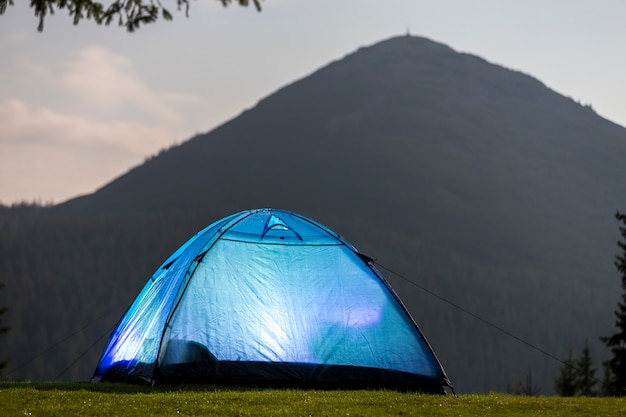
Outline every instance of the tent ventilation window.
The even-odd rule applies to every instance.
[[[289,227],[282,219],[275,215],[270,215],[265,223],[263,231],[261,238],[262,239],[267,235],[283,239],[286,237],[294,237],[301,241],[303,240],[301,236],[294,230]]]

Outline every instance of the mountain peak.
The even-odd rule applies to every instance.
[[[456,52],[452,48],[445,44],[434,41],[429,38],[407,34],[405,35],[395,36],[378,42],[368,47],[363,47],[358,50],[372,49],[377,50],[384,49],[388,52],[407,52],[415,54],[421,54],[428,55],[444,53],[452,53]]]
[[[592,125],[600,129],[613,148],[623,147],[612,138],[623,135],[624,130],[608,124],[587,109],[547,88],[533,77],[492,64],[479,57],[457,52],[448,46],[423,37],[404,35],[390,38],[360,49],[319,69],[312,74],[286,86],[262,100],[254,107],[209,133],[197,136],[124,175],[95,193],[64,205],[78,207],[88,202],[99,210],[126,205],[154,207],[154,204],[172,206],[191,201],[203,205],[212,200],[209,194],[182,195],[186,189],[246,190],[225,209],[231,211],[250,206],[276,205],[271,196],[260,191],[278,179],[291,184],[298,172],[302,186],[313,188],[308,199],[299,191],[279,196],[295,211],[320,197],[316,182],[330,181],[322,167],[340,170],[349,165],[355,181],[358,177],[356,161],[364,162],[362,175],[370,176],[366,167],[370,158],[394,164],[408,156],[403,149],[411,142],[412,151],[430,149],[439,141],[444,154],[470,149],[485,149],[481,163],[496,161],[514,152],[518,164],[539,146],[550,149],[550,155],[559,158],[558,148],[586,142]],[[342,199],[352,206],[363,200],[355,189],[352,201],[346,194]],[[390,182],[394,176],[378,176],[377,182]],[[217,177],[217,173],[233,183],[227,186]],[[415,168],[407,165],[404,170],[415,173]],[[172,189],[162,198],[162,191],[168,187]],[[425,155],[415,154],[414,161],[420,160]],[[223,157],[236,155],[235,160]]]
[[[413,64],[421,62],[431,62],[443,57],[453,57],[458,54],[451,48],[444,44],[433,41],[427,38],[409,35],[403,35],[390,38],[368,46],[361,47],[343,58],[330,64],[329,66],[334,64],[340,62],[344,65],[349,65],[354,60],[358,60],[358,65],[379,67],[380,66],[395,65],[402,63],[412,62]]]

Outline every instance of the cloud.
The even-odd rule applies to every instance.
[[[162,91],[147,85],[135,71],[131,59],[102,47],[90,46],[76,51],[70,58],[59,64],[46,66],[40,64],[27,55],[13,56],[3,79],[12,79],[13,83],[0,91],[0,202],[7,203],[26,200],[61,201],[76,195],[91,192],[163,148],[186,139],[202,128],[211,104],[204,98],[181,91]]]
[[[141,161],[149,149],[155,150],[173,142],[174,132],[161,126],[134,122],[104,122],[73,115],[58,113],[48,108],[34,108],[18,100],[10,99],[0,103],[0,124],[3,128],[0,133],[0,201],[7,203],[19,200],[30,200],[59,201],[81,193],[91,192]]]
[[[63,71],[59,81],[61,87],[67,89],[83,101],[96,108],[120,115],[127,114],[130,108],[130,113],[136,116],[138,112],[150,117],[156,117],[169,123],[179,123],[181,119],[177,111],[167,102],[166,97],[150,89],[135,72],[130,59],[99,46],[90,46],[77,51],[71,59],[63,64]]]
[[[60,113],[48,108],[34,108],[19,100],[10,99],[0,104],[0,123],[3,127],[0,143],[28,146],[38,144],[50,147],[66,148],[73,151],[79,151],[87,148],[91,149],[108,150],[118,153],[125,153],[136,156],[145,154],[146,148],[165,145],[172,142],[173,131],[162,125],[120,121],[108,122],[95,120],[76,115]]]

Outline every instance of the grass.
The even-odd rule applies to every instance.
[[[208,415],[215,416],[504,416],[623,416],[626,411],[626,398],[589,398],[583,397],[567,398],[547,396],[539,397],[516,396],[503,394],[442,396],[381,390],[327,391],[315,390],[241,388],[216,386],[195,386],[153,387],[118,384],[0,382],[0,415],[5,416],[200,416]]]

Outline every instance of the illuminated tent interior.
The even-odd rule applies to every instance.
[[[200,231],[169,257],[151,277],[112,333],[94,374],[94,381],[201,382],[302,385],[326,387],[389,387],[430,392],[442,392],[451,385],[432,349],[398,297],[370,261],[340,236],[317,222],[295,213],[271,209],[259,209],[240,212],[219,220]]]

